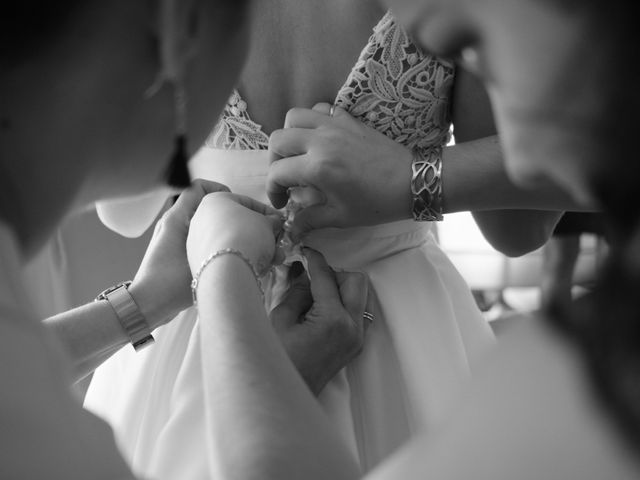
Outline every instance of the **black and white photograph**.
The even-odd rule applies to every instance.
[[[24,0],[4,2],[0,25],[0,480],[412,480],[640,480],[640,162],[635,158],[640,129],[640,3],[616,0]]]

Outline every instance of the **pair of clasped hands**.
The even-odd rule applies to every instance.
[[[405,212],[410,212],[410,197],[406,190],[412,154],[397,143],[355,119],[338,107],[329,115],[330,105],[318,104],[312,109],[292,109],[287,115],[284,128],[273,133],[270,139],[271,166],[267,182],[268,196],[277,209],[287,204],[289,187],[310,186],[317,197],[314,204],[299,211],[290,231],[294,240],[300,240],[306,232],[316,228],[371,225],[404,218]],[[276,240],[282,232],[283,218],[278,210],[247,197],[233,194],[223,185],[198,179],[158,221],[152,240],[134,282],[158,283],[154,291],[167,302],[166,321],[191,304],[190,281],[210,253],[230,247],[241,251],[259,271],[265,272],[276,260]],[[281,304],[270,312],[271,321],[293,363],[314,393],[318,394],[329,380],[361,351],[368,322],[362,319],[368,303],[368,279],[362,273],[333,272],[319,252],[304,248],[310,276],[297,266],[291,269],[291,288]],[[390,159],[407,163],[403,169]]]

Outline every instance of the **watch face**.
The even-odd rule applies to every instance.
[[[99,301],[108,299],[106,297],[106,296],[111,293],[122,287],[128,289],[132,282],[133,281],[125,281],[112,286],[108,288],[102,292],[96,297],[94,301]]]

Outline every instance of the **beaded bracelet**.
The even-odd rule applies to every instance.
[[[195,275],[191,283],[191,289],[194,308],[197,307],[197,289],[201,275],[206,267],[216,258],[226,255],[234,255],[243,260],[245,264],[249,267],[254,275],[263,300],[265,295],[260,280],[260,275],[249,259],[239,250],[231,248],[226,248],[212,253],[203,261],[198,271]]]
[[[413,204],[412,213],[415,221],[443,221],[442,192],[442,147],[432,147],[427,149],[415,149],[412,165],[412,171],[411,190],[413,198]]]

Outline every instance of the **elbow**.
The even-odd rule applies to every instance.
[[[503,244],[492,244],[493,248],[494,248],[499,252],[507,257],[511,258],[515,258],[523,256],[541,247],[544,243],[539,244],[537,243],[526,243],[522,242],[516,245],[507,243]]]
[[[477,224],[486,240],[494,249],[508,257],[520,257],[544,246],[550,237],[562,212],[532,211],[513,211],[478,212],[474,214]]]
[[[552,233],[553,229],[546,226],[540,228],[532,229],[524,235],[520,234],[512,236],[503,236],[500,238],[487,239],[492,247],[507,257],[514,258],[520,257],[532,252],[544,246]]]

